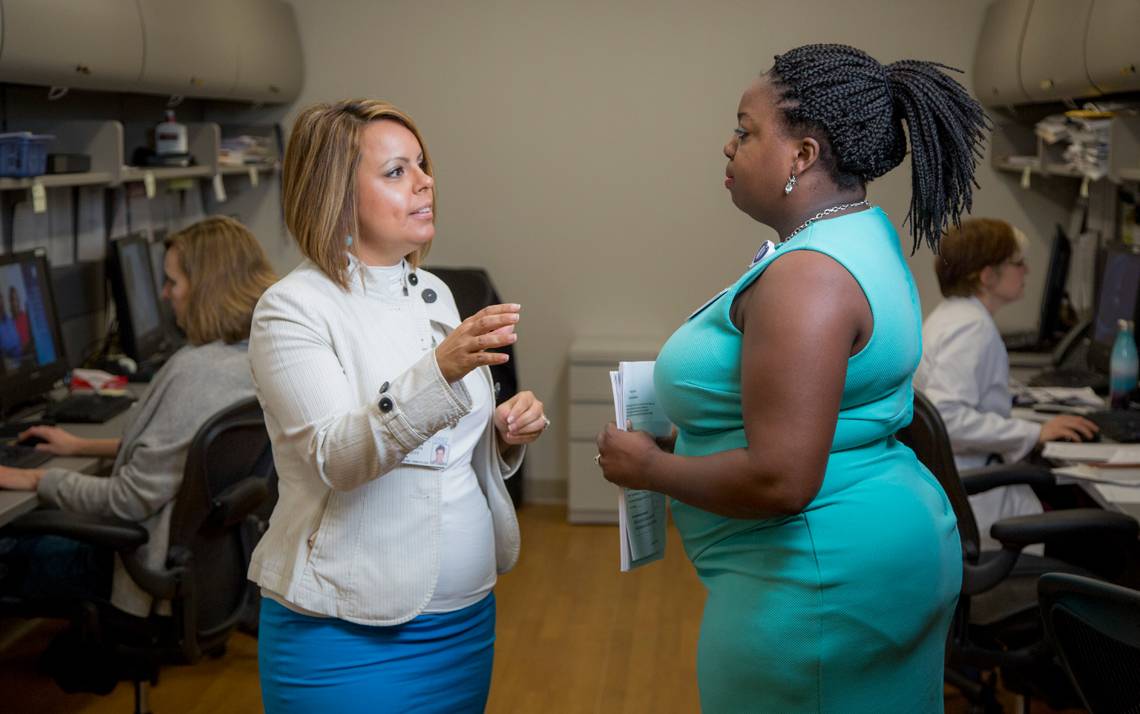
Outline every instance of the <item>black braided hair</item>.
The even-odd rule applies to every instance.
[[[959,225],[962,214],[971,210],[975,168],[983,153],[983,142],[990,123],[982,108],[960,84],[941,70],[960,71],[940,63],[906,60],[884,66],[859,49],[839,44],[804,45],[776,57],[768,76],[777,88],[780,107],[789,128],[809,132],[821,145],[819,161],[842,190],[862,186],[900,164],[907,152],[907,128],[912,164],[912,195],[907,217],[914,240],[912,251],[924,240],[935,252],[947,224]]]

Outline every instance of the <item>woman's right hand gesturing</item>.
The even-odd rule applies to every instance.
[[[446,381],[450,383],[457,382],[473,369],[483,365],[503,364],[509,360],[509,356],[502,353],[489,352],[485,350],[512,345],[517,339],[514,329],[519,319],[520,304],[500,304],[487,307],[465,320],[435,348],[435,353],[439,368]]]

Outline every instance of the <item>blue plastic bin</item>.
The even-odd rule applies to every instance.
[[[0,177],[25,177],[38,176],[45,173],[48,144],[55,138],[51,135],[37,135],[30,132],[14,132],[0,134]]]

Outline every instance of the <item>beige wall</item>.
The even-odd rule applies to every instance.
[[[384,97],[410,112],[422,128],[436,163],[440,205],[437,237],[429,263],[486,266],[505,299],[524,305],[518,348],[521,382],[545,400],[555,427],[528,457],[528,497],[558,497],[566,475],[566,352],[575,336],[591,334],[668,334],[689,312],[738,275],[760,242],[775,235],[734,209],[722,184],[725,160],[720,151],[732,128],[740,91],[782,51],[806,42],[841,42],[860,46],[884,62],[907,58],[933,59],[969,70],[986,0],[892,0],[768,2],[707,1],[552,2],[548,0],[446,1],[295,0],[307,72],[303,94],[289,115],[310,102],[355,96]],[[1067,187],[1060,202],[1018,189],[1015,177],[997,176],[986,167],[980,171],[974,211],[1015,221],[1045,245],[1053,222],[1065,216]],[[909,198],[909,167],[905,166],[871,185],[870,195],[901,225]],[[1027,300],[1002,315],[1002,325],[1032,327],[1045,255],[1037,252]],[[911,262],[927,311],[938,301],[928,253],[924,248]],[[280,236],[268,236],[280,266],[296,259]]]

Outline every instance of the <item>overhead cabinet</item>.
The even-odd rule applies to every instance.
[[[93,90],[130,92],[275,103],[291,102],[300,92],[303,72],[300,41],[292,6],[281,0],[5,0],[0,0],[0,81]]]
[[[137,0],[3,0],[0,4],[2,11],[2,43],[0,47],[0,81],[95,90],[131,91],[137,86],[142,73],[144,53],[143,36]]]
[[[994,0],[987,9],[980,34],[974,62],[974,91],[979,100],[991,106],[1074,100],[1140,90],[1140,44],[1137,40],[1137,29],[1140,25],[1140,0]]]

